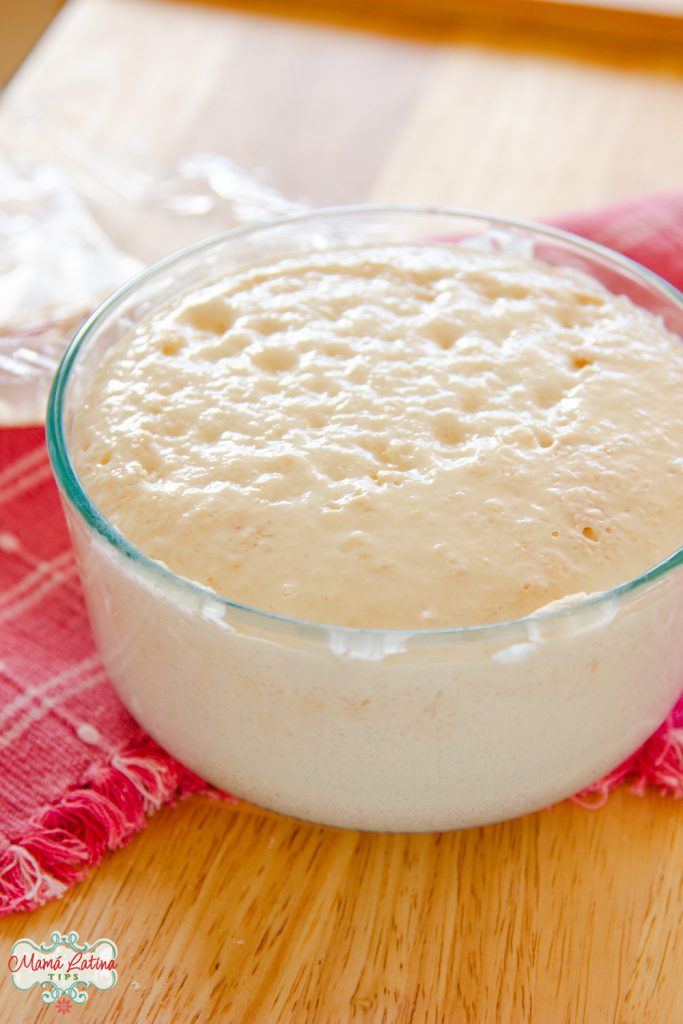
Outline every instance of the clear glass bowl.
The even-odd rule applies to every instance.
[[[662,317],[671,331],[683,337],[683,299],[673,288],[629,260],[562,232],[467,211],[363,207],[322,211],[233,230],[172,255],[146,270],[105,302],[79,332],[57,372],[48,410],[48,447],[75,546],[97,645],[110,677],[130,711],[160,744],[215,785],[263,806],[305,819],[338,826],[395,831],[442,830],[506,819],[550,804],[592,783],[632,753],[663,720],[678,697],[683,679],[683,549],[635,580],[568,607],[505,623],[447,630],[386,631],[304,623],[241,606],[168,571],[136,549],[93,507],[76,474],[68,451],[74,413],[102,355],[151,310],[209,279],[252,263],[312,249],[397,241],[461,244],[481,249],[512,251],[580,269]]]

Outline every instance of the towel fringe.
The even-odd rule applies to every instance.
[[[145,819],[166,803],[172,804],[196,792],[231,798],[213,789],[198,776],[166,754],[153,740],[142,733],[136,740],[114,755],[108,764],[93,766],[84,784],[65,794],[56,806],[47,808],[24,837],[20,838],[0,852],[0,916],[34,909],[50,900],[61,897],[69,887],[83,878],[89,868],[100,862],[106,852],[122,847],[144,826]],[[626,782],[633,794],[641,796],[649,789],[656,789],[666,796],[683,799],[683,724],[671,714],[658,730],[624,763],[597,783],[587,787],[570,799],[582,807],[594,810],[603,806],[614,788]]]
[[[124,846],[143,826],[146,818],[166,803],[173,803],[193,793],[205,792],[210,788],[203,780],[170,757],[150,738],[141,734],[135,741],[113,756],[108,764],[95,766],[82,785],[65,794],[57,805],[47,808],[26,834],[0,852],[0,916],[33,909],[61,896],[110,850]]]
[[[605,803],[611,790],[625,783],[633,794],[641,796],[651,789],[658,790],[662,795],[678,799],[683,798],[683,724],[680,713],[672,712],[652,736],[625,762],[598,782],[587,787],[570,799],[584,808],[593,810],[601,808]]]

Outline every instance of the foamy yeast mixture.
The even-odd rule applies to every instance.
[[[519,257],[436,245],[393,245],[307,254],[224,278],[160,311],[109,351],[95,375],[74,426],[73,451],[76,467],[96,505],[139,548],[175,571],[243,604],[289,616],[339,625],[393,628],[443,628],[517,618],[568,595],[605,590],[657,564],[683,542],[683,346],[653,317],[579,273]]]

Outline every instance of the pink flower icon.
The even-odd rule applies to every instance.
[[[68,997],[64,996],[58,1000],[55,1004],[57,1011],[60,1015],[65,1015],[70,1012],[71,1008],[71,1001]]]

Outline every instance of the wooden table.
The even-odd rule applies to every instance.
[[[683,873],[681,806],[653,795],[641,800],[621,791],[595,814],[570,804],[499,826],[441,835],[381,836],[318,828],[238,805],[197,798],[158,814],[126,850],[117,852],[60,902],[0,923],[0,961],[22,934],[42,940],[55,928],[112,937],[120,946],[120,981],[112,993],[95,993],[81,1015],[90,1022],[188,1022],[213,1020],[237,1024],[388,1022],[588,1024],[676,1024],[683,1019]],[[633,48],[619,52],[516,37],[493,41],[466,33],[436,42],[243,14],[221,8],[127,0],[71,0],[6,95],[0,126],[11,124],[26,99],[37,100],[73,142],[94,147],[101,159],[125,158],[138,165],[198,150],[224,151],[290,197],[318,203],[371,199],[455,203],[521,215],[544,215],[680,184],[683,165],[683,61],[673,54]],[[3,969],[0,982],[1,1021],[53,1020],[55,1010],[13,990]]]

